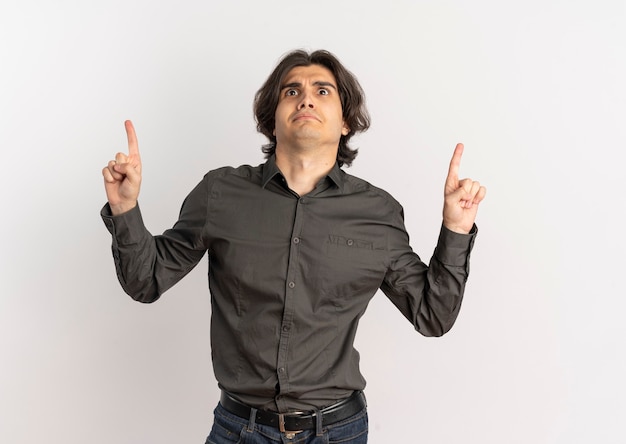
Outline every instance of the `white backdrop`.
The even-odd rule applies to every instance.
[[[261,164],[263,138],[255,132],[251,109],[252,97],[283,53],[296,48],[331,50],[356,74],[365,89],[374,125],[355,141],[361,152],[350,172],[390,191],[403,205],[414,249],[427,261],[434,247],[440,222],[443,183],[455,142],[466,143],[461,174],[482,181],[489,191],[478,217],[479,229],[464,306],[454,330],[439,340],[420,337],[381,293],[374,297],[356,340],[367,382],[372,443],[624,443],[626,435],[621,424],[626,416],[624,290],[618,283],[624,263],[623,151],[625,147],[626,2],[561,0],[329,1],[110,1],[104,2],[3,0],[0,6],[0,120],[2,229],[0,314],[0,443],[202,443],[210,429],[218,391],[211,369],[208,330],[210,311],[205,262],[154,305],[134,303],[118,286],[110,253],[110,238],[98,215],[105,198],[100,170],[115,153],[126,148],[123,119],[134,120],[145,165],[141,203],[148,229],[157,234],[174,223],[183,198],[208,170],[225,165]]]

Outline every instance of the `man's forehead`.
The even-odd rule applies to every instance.
[[[301,78],[311,78],[315,81],[325,81],[335,83],[336,81],[335,77],[329,69],[321,65],[315,64],[307,66],[297,66],[288,71],[283,80],[283,84],[292,83]]]

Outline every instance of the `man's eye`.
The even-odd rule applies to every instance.
[[[297,91],[293,89],[290,89],[286,91],[285,95],[288,96],[295,96],[299,93]]]
[[[322,95],[328,95],[329,93],[328,89],[322,88],[319,90],[319,94]]]

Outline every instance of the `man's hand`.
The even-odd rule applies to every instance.
[[[137,204],[141,181],[141,161],[139,152],[137,139],[133,125],[131,121],[127,120],[125,124],[128,142],[128,155],[121,153],[117,153],[114,160],[109,161],[107,166],[102,170],[107,198],[113,215],[117,215],[134,208]]]
[[[443,223],[450,230],[459,233],[468,234],[473,227],[479,204],[484,198],[486,194],[486,188],[480,185],[479,182],[468,179],[459,180],[458,175],[461,159],[464,147],[460,142],[456,147],[450,163],[449,170],[445,185],[444,194]]]

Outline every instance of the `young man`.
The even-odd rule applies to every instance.
[[[357,153],[347,145],[353,135],[370,127],[363,92],[354,76],[327,51],[294,51],[283,58],[254,98],[257,129],[270,139],[263,149],[268,161],[258,166],[226,167],[209,172],[187,197],[174,227],[155,237],[144,228],[137,202],[141,179],[141,163],[134,127],[127,121],[128,155],[120,153],[103,170],[108,202],[101,215],[113,238],[113,251],[119,280],[126,292],[140,302],[152,302],[183,277],[208,253],[212,308],[211,337],[214,370],[222,395],[207,443],[238,442],[367,442],[367,417],[358,352],[352,347],[358,322],[379,287],[423,336],[440,336],[451,328],[459,311],[468,274],[469,256],[476,235],[475,216],[486,191],[477,181],[457,179],[463,146],[456,145],[445,184],[443,222],[437,246],[428,266],[410,248],[401,207],[388,193],[344,172],[340,167],[351,163]]]

